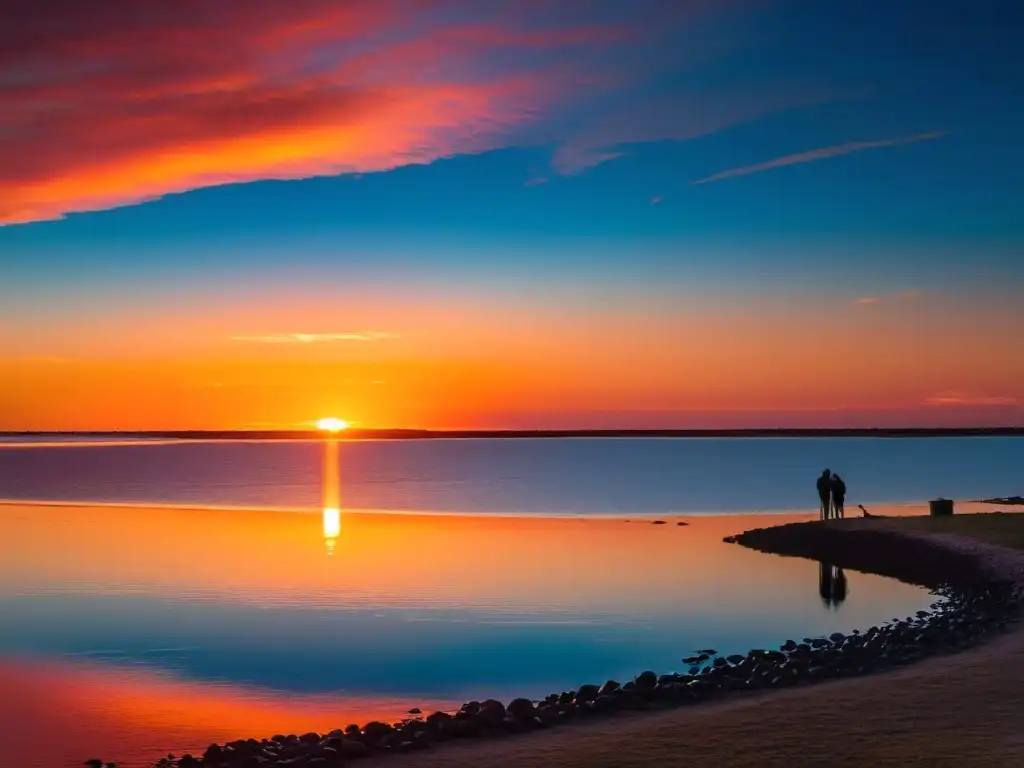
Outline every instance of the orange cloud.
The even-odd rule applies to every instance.
[[[377,171],[505,145],[510,130],[533,119],[566,90],[562,69],[517,56],[499,66],[476,66],[494,48],[569,48],[620,42],[624,33],[609,27],[520,27],[495,23],[440,26],[429,13],[439,2],[296,0],[286,4],[270,1],[210,3],[184,0],[169,14],[165,2],[108,0],[102,3],[26,4],[0,32],[0,73],[0,91],[0,135],[0,224],[59,218],[65,214],[136,203],[195,188],[246,181]]]
[[[341,332],[339,333],[280,333],[250,336],[233,336],[232,341],[238,341],[266,343],[304,344],[343,341],[365,342],[394,339],[398,337],[394,334],[383,332]]]
[[[998,396],[990,396],[976,393],[948,392],[931,396],[925,399],[924,404],[931,406],[985,406],[989,407],[1006,406],[1013,406],[1018,404],[1018,399],[1014,397]]]

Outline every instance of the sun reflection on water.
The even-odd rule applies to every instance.
[[[323,488],[323,533],[327,555],[333,555],[337,539],[340,534],[341,523],[339,448],[337,439],[329,438],[324,441]]]
[[[325,507],[323,510],[323,533],[328,555],[333,555],[336,540],[340,534],[341,524],[341,516],[340,509],[333,507]]]

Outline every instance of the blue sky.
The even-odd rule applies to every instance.
[[[157,4],[108,0],[86,10],[72,3],[21,15],[0,36],[9,43],[0,82],[0,256],[0,355],[14,359],[62,323],[88,347],[91,315],[121,312],[126,327],[138,309],[178,311],[185,300],[198,316],[229,294],[239,299],[277,289],[300,301],[330,286],[340,295],[388,291],[394,300],[419,295],[598,313],[612,290],[637,306],[653,302],[669,323],[673,303],[796,302],[821,294],[844,301],[915,292],[951,296],[976,316],[980,336],[1006,332],[1006,313],[982,317],[988,296],[1009,303],[1024,279],[1022,104],[1024,7],[1014,2],[811,2],[745,0],[525,3],[407,2],[299,2],[288,15],[271,3],[188,7],[174,20],[161,15]]]

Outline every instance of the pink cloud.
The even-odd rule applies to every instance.
[[[445,0],[255,0],[249,2],[182,0],[170,6],[162,0],[106,0],[94,3],[60,0],[49,3],[25,3],[0,32],[0,224],[58,218],[70,212],[104,209],[207,186],[249,181],[378,171],[509,145],[517,132],[560,103],[590,73],[575,70],[567,61],[503,55],[498,66],[485,57],[499,49],[565,52],[588,46],[604,48],[632,40],[633,31],[612,26],[545,24],[513,14],[453,23],[443,11],[472,8]]]
[[[869,296],[857,298],[854,303],[860,306],[870,306],[885,303],[912,301],[923,298],[929,295],[927,291],[921,290],[906,290],[883,295],[875,296]]]

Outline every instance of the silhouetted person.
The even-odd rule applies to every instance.
[[[846,484],[838,474],[833,474],[831,478],[831,496],[833,508],[836,517],[840,518],[844,518],[844,509],[846,490]]]
[[[831,473],[829,469],[825,469],[817,481],[817,487],[820,503],[820,516],[822,520],[830,518],[831,496],[832,489],[831,482]]]

